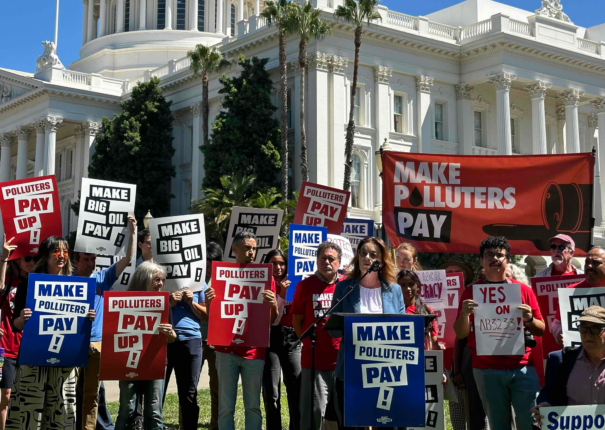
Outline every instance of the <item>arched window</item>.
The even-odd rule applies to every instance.
[[[362,174],[361,167],[362,165],[359,156],[353,154],[353,159],[351,177],[351,204],[353,207],[363,209],[361,191],[361,182]]]
[[[202,0],[198,2],[198,26],[197,26],[199,31],[205,31],[205,0]]]
[[[165,22],[166,4],[166,0],[158,0],[157,21],[157,29],[164,29],[165,27]]]
[[[186,0],[177,0],[177,30],[185,30],[186,28]]]
[[[129,31],[130,19],[130,0],[125,0],[124,8],[124,31],[127,32]]]
[[[236,16],[235,7],[232,3],[231,5],[230,11],[231,27],[231,37],[234,37],[235,35],[235,30]]]

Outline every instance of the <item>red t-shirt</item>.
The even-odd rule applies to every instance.
[[[553,268],[551,272],[551,276],[569,276],[576,275],[577,273],[575,268],[572,268],[572,271],[568,272],[562,273],[556,270],[557,269],[553,267]]]
[[[594,288],[585,280],[574,284],[569,285],[565,288]],[[561,319],[560,308],[558,307],[556,311],[555,319],[559,321],[561,321]]]
[[[223,353],[232,353],[245,359],[254,359],[265,360],[266,347],[262,347],[234,346],[215,346],[215,351]],[[274,279],[272,279],[271,287],[271,291],[276,292],[276,285]]]
[[[296,315],[302,315],[304,319],[302,328],[303,332],[320,316],[331,307],[332,300],[335,289],[336,283],[328,284],[314,275],[300,282],[297,286],[292,304],[293,308],[292,313]],[[326,320],[322,320],[316,328],[315,363],[316,370],[324,371],[335,370],[339,347],[341,339],[332,337],[327,331],[323,330]],[[302,368],[311,368],[311,342],[309,338],[304,338],[301,361]]]
[[[474,330],[474,314],[470,314],[469,318],[470,324],[470,331],[467,346],[472,350],[472,364],[473,368],[483,368],[490,369],[509,370],[528,365],[531,348],[526,348],[524,356],[504,356],[500,355],[486,356],[477,356],[476,351],[476,342]],[[544,320],[543,319],[536,297],[532,289],[528,286],[517,281],[514,282],[520,284],[521,292],[521,299],[523,304],[528,304],[531,308],[534,319]],[[465,289],[460,300],[457,318],[460,316],[462,306],[464,301],[473,299],[473,286]]]
[[[22,331],[17,331],[13,330],[12,322],[15,317],[13,314],[14,302],[18,286],[22,283],[26,282],[23,278],[15,277],[7,282],[8,291],[4,291],[0,293],[0,300],[2,304],[0,308],[1,316],[0,326],[4,331],[4,336],[0,336],[0,347],[5,348],[5,356],[10,358],[17,359],[19,352],[22,335]]]
[[[286,305],[284,306],[283,313],[280,320],[279,324],[280,326],[289,327],[293,327],[292,322],[292,302],[286,302]],[[278,296],[281,292],[281,285],[280,285],[276,283],[276,293]]]

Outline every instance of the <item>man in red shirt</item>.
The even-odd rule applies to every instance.
[[[575,243],[570,236],[563,234],[559,234],[549,239],[552,263],[544,270],[535,275],[538,277],[561,276],[571,276],[581,274],[583,274],[583,271],[574,267],[571,262],[575,251]]]
[[[472,299],[474,286],[465,290],[461,298],[458,313],[458,318],[454,324],[454,329],[459,340],[468,337],[468,346],[472,351],[472,359],[473,373],[482,402],[492,430],[510,430],[512,426],[511,404],[515,411],[518,430],[532,430],[533,416],[529,411],[536,403],[536,397],[540,388],[539,379],[534,367],[528,364],[531,348],[527,347],[523,356],[478,356],[476,352],[476,340],[474,330],[474,310],[480,305]],[[484,284],[500,284],[513,283],[506,280],[506,270],[510,257],[510,246],[504,237],[490,237],[480,243],[480,259],[485,272]],[[530,286],[514,282],[520,285],[522,304],[517,307],[522,311],[525,329],[535,336],[541,336],[544,330],[544,324],[537,300]]]
[[[323,330],[325,319],[316,328],[315,362],[314,397],[313,403],[311,407],[311,342],[308,337],[303,340],[300,402],[301,430],[319,430],[322,426],[322,422],[330,396],[334,388],[334,375],[340,342],[340,338],[334,338],[328,332]],[[302,333],[331,307],[333,295],[338,279],[338,271],[343,252],[338,244],[326,241],[320,244],[317,251],[317,270],[314,275],[304,280],[297,285],[292,305],[293,323],[296,334],[300,337]],[[311,412],[313,416],[313,423],[311,423]]]
[[[605,287],[605,249],[599,246],[594,246],[588,253],[585,262],[584,273],[586,277],[584,281],[567,286],[567,288],[590,288]],[[560,309],[557,309],[556,315],[551,324],[551,332],[559,344],[563,346],[563,335],[562,331]]]
[[[235,430],[234,416],[237,397],[238,382],[241,374],[244,406],[245,410],[245,426],[247,430],[262,430],[262,415],[260,405],[260,396],[266,348],[246,347],[235,347],[215,346],[219,387],[219,410],[218,425],[220,430]],[[239,232],[233,239],[232,250],[238,264],[243,264],[253,263],[256,253],[256,236],[250,232]],[[267,290],[262,292],[264,303],[271,305],[271,324],[279,323],[278,317],[284,309],[278,309],[275,292],[275,286],[273,281],[271,291]],[[205,291],[206,306],[208,310],[215,291],[209,286]]]

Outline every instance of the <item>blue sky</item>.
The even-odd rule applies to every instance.
[[[35,60],[43,51],[41,41],[54,39],[55,0],[2,0],[2,24],[0,30],[0,67],[30,72],[35,71]],[[80,0],[61,0],[60,6],[58,54],[62,62],[67,66],[78,58],[82,37],[82,27],[83,5]],[[578,26],[589,27],[605,23],[605,0],[562,0],[564,10]],[[462,0],[427,0],[423,1],[383,0],[382,4],[391,9],[411,15],[425,15],[460,2]],[[502,2],[513,6],[535,11],[540,5],[540,0],[503,0]]]

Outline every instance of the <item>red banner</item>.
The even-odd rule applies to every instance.
[[[576,255],[583,255],[590,246],[593,192],[593,173],[594,157],[590,153],[555,155],[515,156],[475,156],[420,154],[386,151],[382,155],[383,175],[383,220],[391,244],[395,247],[404,242],[411,242],[421,252],[477,253],[480,242],[488,236],[504,236],[509,240],[513,254],[546,255],[550,253],[548,239],[559,233],[564,233],[572,237],[576,244]]]
[[[100,370],[100,380],[149,380],[164,379],[166,360],[166,337],[158,332],[159,324],[169,322],[169,292],[109,291],[104,293],[104,301],[102,347]]]
[[[346,215],[350,193],[351,192],[304,181],[299,196],[293,223],[296,224],[327,227],[328,234],[340,235]]]
[[[569,285],[582,281],[586,278],[582,275],[578,276],[567,276],[535,277],[531,279],[531,285],[536,295],[541,312],[545,320],[545,330],[542,339],[543,356],[546,357],[550,352],[560,350],[562,347],[558,345],[550,331],[550,326],[559,307],[558,292],[558,288],[565,288]]]
[[[269,347],[269,333],[271,321],[271,307],[263,302],[262,290],[271,290],[272,282],[272,264],[244,264],[220,262],[213,262],[211,284],[215,291],[215,298],[211,301],[209,319],[208,344],[218,346],[242,346]]]
[[[63,237],[60,205],[55,175],[17,180],[0,183],[0,207],[4,229],[7,240],[14,238],[12,244],[17,245],[17,249],[10,255],[9,260],[37,254],[41,242],[49,236]]]

